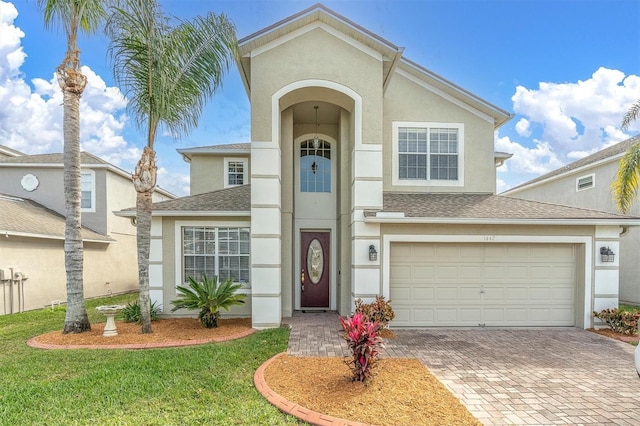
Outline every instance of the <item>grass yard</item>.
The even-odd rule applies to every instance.
[[[619,309],[623,311],[636,312],[640,312],[640,306],[625,304],[620,304],[619,307]]]
[[[264,361],[287,348],[288,330],[283,328],[261,331],[240,340],[192,347],[146,350],[45,350],[29,348],[25,343],[29,337],[50,331],[62,329],[65,314],[63,310],[44,309],[0,317],[0,425],[169,425],[190,424],[241,425],[276,425],[299,424],[297,419],[283,414],[265,400],[253,387],[253,373]],[[104,322],[104,316],[95,311],[95,306],[127,303],[137,297],[131,294],[87,301],[87,309],[92,323]]]

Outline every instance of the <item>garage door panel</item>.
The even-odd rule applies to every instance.
[[[412,278],[417,279],[433,279],[435,276],[435,266],[414,266],[412,269]]]
[[[394,280],[411,280],[411,265],[400,265],[396,264],[391,266],[390,271],[392,277],[394,277]]]
[[[394,243],[391,247],[391,272],[390,297],[394,302],[396,315],[393,326],[475,326],[482,324],[489,326],[547,326],[551,325],[574,326],[575,280],[575,246],[568,244],[523,244],[421,243]],[[404,312],[398,316],[398,310]]]
[[[456,279],[460,278],[458,273],[460,269],[456,266],[437,266],[435,269],[435,278],[440,280],[451,279]]]
[[[434,296],[435,290],[431,287],[413,287],[412,299],[416,301],[423,301],[434,302]]]
[[[394,303],[394,308],[397,303],[407,302],[411,303],[411,298],[412,288],[410,287],[400,286],[396,285],[392,285],[390,289],[390,298]]]

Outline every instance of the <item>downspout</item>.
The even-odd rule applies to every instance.
[[[620,238],[627,236],[629,232],[629,226],[621,226],[622,229],[619,235]]]

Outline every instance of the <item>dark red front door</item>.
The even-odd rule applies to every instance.
[[[301,231],[300,287],[301,293],[301,308],[329,308],[330,262],[329,263],[330,255],[329,249],[330,245],[330,233],[327,231]]]

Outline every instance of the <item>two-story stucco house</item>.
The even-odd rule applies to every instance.
[[[151,293],[168,314],[177,288],[188,276],[213,275],[242,282],[249,296],[247,305],[233,314],[251,316],[255,328],[275,327],[295,311],[326,309],[350,315],[356,298],[370,299],[379,294],[391,299],[396,315],[394,327],[439,326],[592,326],[591,310],[618,305],[617,263],[603,263],[598,253],[601,245],[617,248],[621,227],[640,224],[635,218],[495,195],[496,169],[509,155],[494,152],[494,131],[511,118],[510,113],[485,101],[404,57],[403,49],[319,4],[241,39],[238,67],[251,103],[251,143],[184,149],[178,151],[191,164],[192,196],[154,204],[150,263]]]
[[[64,220],[63,154],[27,155],[0,145],[0,267],[2,271],[0,278],[4,304],[0,308],[0,314],[40,308],[57,300],[66,301],[66,276],[64,262]],[[91,154],[83,152],[81,156],[82,192],[81,198],[84,254],[84,293],[87,298],[135,290],[138,286],[136,230],[129,219],[116,216],[113,212],[135,204],[136,195],[130,174]],[[158,188],[153,197],[157,201],[175,198],[172,194]],[[27,281],[10,280],[11,271],[18,273],[28,276]]]
[[[505,192],[504,195],[526,199],[566,205],[588,209],[592,209],[616,213],[617,209],[612,197],[611,184],[615,179],[620,160],[629,147],[640,141],[640,137],[636,136],[607,148],[522,184]],[[640,228],[621,227],[620,231],[619,252],[614,250],[615,255],[619,255],[619,279],[620,285],[619,297],[621,302],[640,304]],[[640,204],[635,202],[630,212],[633,216],[640,216]]]

